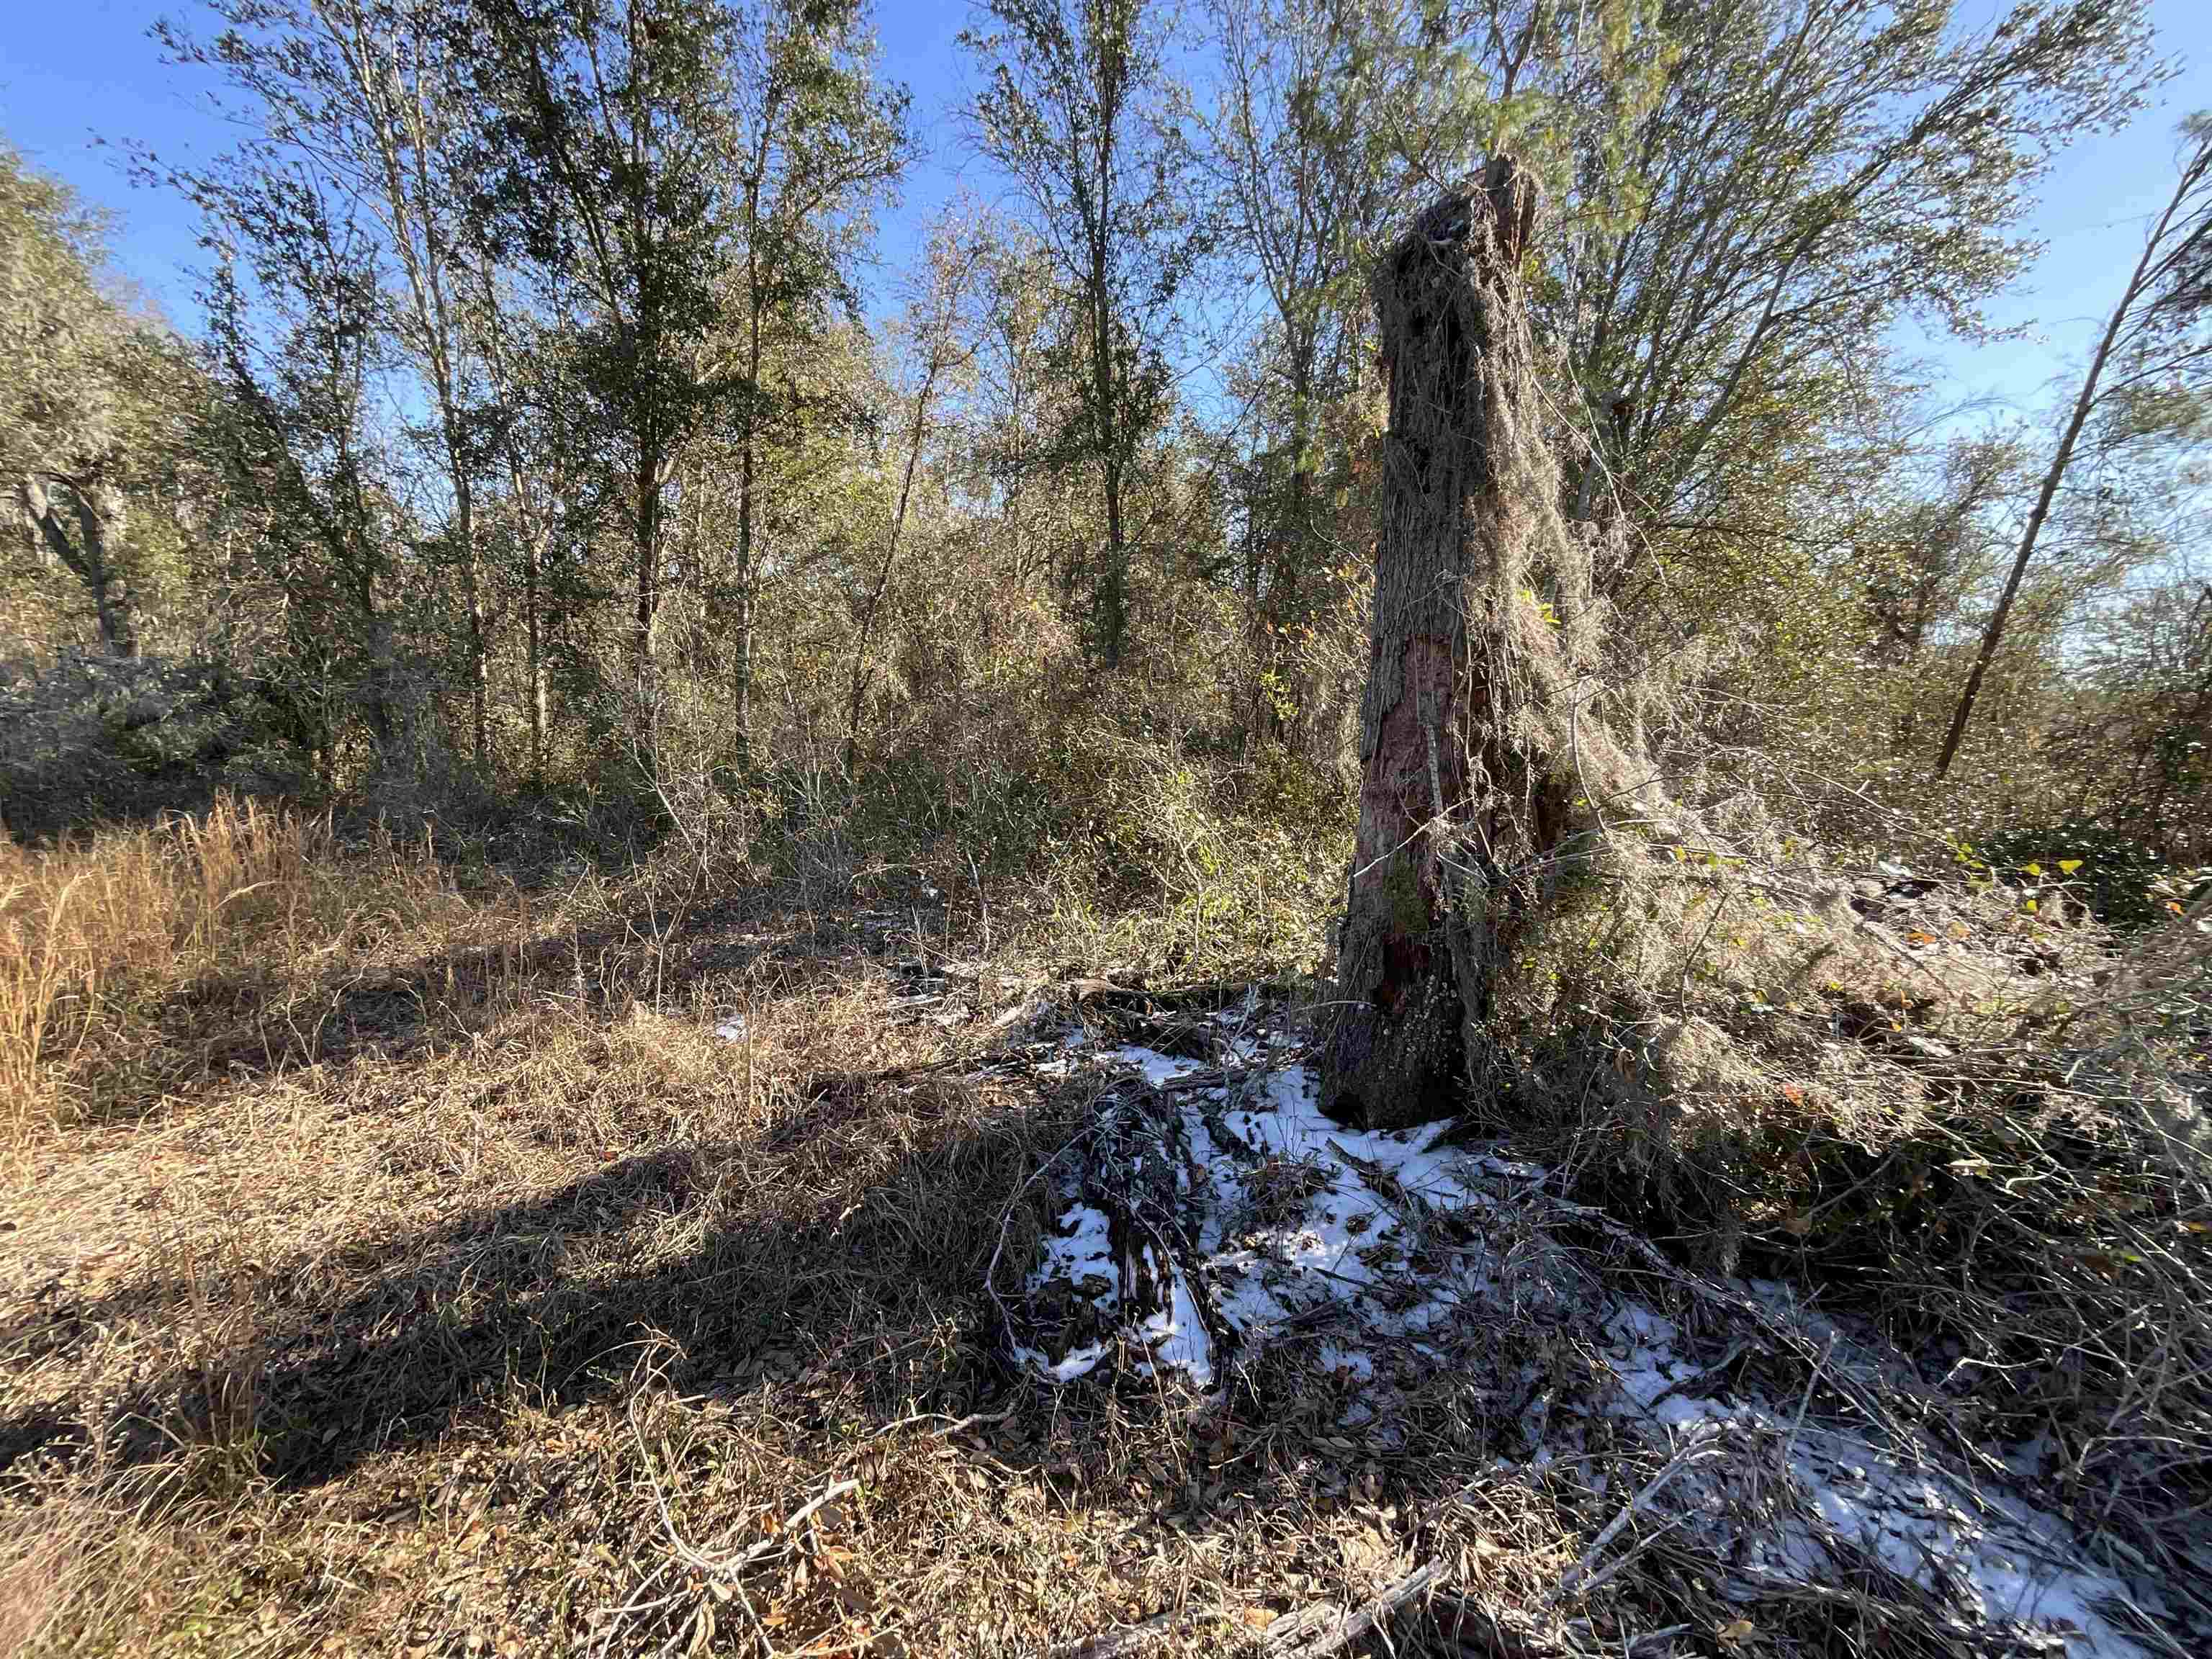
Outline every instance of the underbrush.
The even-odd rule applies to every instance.
[[[1015,1041],[1047,1002],[1096,1024],[1153,985],[1301,974],[1318,959],[1343,864],[1333,796],[1316,789],[1300,820],[1271,794],[1309,787],[1301,772],[1073,732],[1060,761],[1089,781],[1045,842],[991,841],[919,770],[872,797],[793,789],[750,842],[725,832],[555,893],[459,882],[437,848],[347,841],[324,821],[227,805],[209,818],[5,857],[10,1009],[9,1079],[33,1091],[0,1192],[0,1640],[41,1651],[1038,1651],[1146,1623],[1158,1651],[1262,1651],[1279,1621],[1364,1599],[1438,1561],[1455,1630],[1502,1606],[1605,1614],[1559,1650],[1594,1654],[1685,1620],[1812,1656],[1933,1628],[1869,1591],[1842,1636],[1809,1600],[1735,1610],[1692,1584],[1717,1573],[1679,1540],[1621,1533],[1622,1500],[1663,1471],[1648,1449],[1602,1489],[1584,1460],[1500,1468],[1547,1377],[1592,1364],[1532,1329],[1455,1332],[1512,1384],[1493,1398],[1440,1367],[1388,1438],[1344,1427],[1351,1381],[1310,1342],[1269,1353],[1211,1403],[1155,1375],[1064,1391],[1024,1381],[991,1299],[991,1261],[1018,1261],[1054,1223],[1034,1176],[1101,1119],[1101,1089],[1055,1040]],[[1528,946],[1516,1093],[1472,1114],[1556,1164],[1571,1188],[1713,1271],[1789,1278],[1872,1316],[1930,1371],[1906,1402],[1971,1468],[2008,1458],[2118,1563],[2197,1593],[2212,1468],[2212,1198],[2201,1135],[2208,988],[2202,910],[2124,939],[2059,888],[1828,870],[1652,843],[1663,882],[1583,887]],[[1784,1404],[1824,1387],[1819,1352],[1769,1387]]]
[[[810,902],[830,908],[923,902],[959,911],[985,939],[1068,967],[1139,969],[1189,977],[1292,977],[1325,964],[1326,933],[1351,845],[1350,807],[1337,783],[1280,748],[1264,748],[1250,758],[1213,753],[1197,743],[1131,735],[1113,721],[1091,716],[1029,748],[1007,744],[963,756],[913,750],[888,760],[855,787],[829,773],[788,774],[766,795],[758,847],[763,860]]]
[[[5,801],[6,831],[20,836],[48,836],[104,819],[148,819],[165,811],[204,811],[224,791],[276,796],[305,783],[309,771],[298,745],[284,734],[288,721],[264,689],[213,658],[124,657],[65,653],[46,664],[0,658],[0,801]]]
[[[1577,896],[1546,924],[1522,966],[1538,992],[1516,1009],[1517,1071],[1486,1117],[1571,1174],[1576,1189],[1711,1272],[1787,1278],[1867,1316],[1934,1370],[1951,1440],[1978,1455],[2009,1458],[2121,1559],[2151,1564],[2203,1620],[2212,1604],[2191,1587],[2212,1580],[2212,899],[2131,936],[2108,930],[2065,885],[2069,872],[2024,868],[1997,882],[1967,866],[1920,878],[1897,866],[1843,879],[1800,863],[1690,853]]]

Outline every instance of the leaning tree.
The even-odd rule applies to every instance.
[[[1591,589],[1592,529],[1564,520],[1520,269],[1540,226],[1540,193],[1521,166],[1499,156],[1469,185],[1425,210],[1382,258],[1371,280],[1389,393],[1356,847],[1322,1070],[1322,1105],[1340,1119],[1381,1127],[1443,1115],[1461,1080],[1502,1079],[1492,1020],[1510,957],[1601,830],[1605,802],[1636,787],[1628,750],[1607,728],[1601,660],[1604,608]]]

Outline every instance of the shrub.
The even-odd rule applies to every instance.
[[[2119,930],[2136,931],[2166,919],[2210,877],[2177,871],[2153,846],[2101,820],[2075,818],[2051,824],[2014,827],[1970,842],[1968,852],[2001,881],[2058,885],[2101,921]]]
[[[307,777],[303,757],[282,734],[281,710],[227,666],[207,659],[110,658],[67,654],[44,669],[0,665],[0,817],[7,831],[26,838],[48,836],[78,824],[118,818],[150,818],[167,811],[205,809],[221,792],[263,796],[297,791]]]

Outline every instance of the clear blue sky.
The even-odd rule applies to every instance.
[[[149,0],[15,0],[0,37],[0,136],[117,216],[116,264],[174,319],[189,327],[195,309],[189,267],[197,263],[191,210],[173,198],[128,184],[118,141],[141,139],[173,160],[204,161],[226,146],[225,129],[206,109],[199,79],[165,67],[145,30],[163,12],[193,17],[193,6]],[[2212,106],[2212,0],[2153,0],[2162,52],[2182,60],[2183,73],[2161,89],[2159,104],[2122,134],[2087,141],[2065,154],[2046,180],[2030,228],[2048,246],[2027,277],[1992,308],[1992,321],[2029,328],[2022,340],[1977,346],[1942,337],[1920,348],[1938,364],[1944,403],[1991,397],[2019,409],[2038,403],[2080,362],[2138,246],[2147,216],[2162,205],[2172,176],[2172,127],[2184,112]],[[965,155],[953,114],[969,75],[955,37],[969,15],[964,0],[878,0],[878,24],[889,74],[910,86],[927,158],[907,184],[902,207],[884,217],[880,257],[887,276],[908,264],[927,216],[963,182],[988,198],[996,189],[981,165]]]
[[[115,265],[177,322],[188,326],[195,309],[191,268],[199,263],[195,214],[174,196],[130,184],[123,144],[131,139],[151,145],[167,161],[203,164],[229,147],[229,131],[206,104],[210,75],[166,66],[148,30],[155,19],[169,15],[204,33],[206,13],[191,0],[0,0],[9,19],[0,28],[0,135],[39,168],[69,182],[83,198],[115,213]],[[884,73],[913,89],[916,128],[928,155],[905,186],[900,208],[884,216],[879,257],[888,273],[902,269],[919,243],[921,226],[975,167],[964,155],[953,112],[963,96],[968,66],[955,38],[969,19],[966,0],[915,4],[908,0],[876,0],[877,31],[884,52]]]
[[[1942,335],[1918,345],[1942,372],[1935,392],[1945,404],[1989,398],[2012,410],[2026,410],[2069,394],[2142,248],[2151,219],[2166,204],[2175,178],[2175,129],[2184,114],[2212,107],[2212,0],[2151,0],[2160,56],[2178,60],[2179,73],[2155,91],[2154,105],[2120,133],[2084,139],[2061,154],[2044,181],[2027,228],[2045,247],[2032,270],[1987,309],[1990,323],[2025,331],[2019,340],[1977,344]],[[1992,3],[1979,9],[1991,15],[2004,9]]]

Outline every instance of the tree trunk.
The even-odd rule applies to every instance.
[[[109,563],[103,520],[76,484],[64,484],[78,531],[73,541],[45,479],[33,475],[21,485],[21,501],[52,555],[80,580],[92,600],[103,651],[112,657],[129,658],[137,654],[134,609],[125,580]]]
[[[635,589],[629,641],[635,701],[635,740],[641,763],[649,780],[658,783],[658,690],[653,646],[659,599],[659,558],[661,459],[656,452],[647,446],[636,469],[635,485],[638,494],[635,522]]]
[[[1477,189],[1438,201],[1385,255],[1372,279],[1390,394],[1369,676],[1363,705],[1358,826],[1338,966],[1338,997],[1321,1065],[1323,1109],[1345,1121],[1385,1127],[1443,1116],[1480,1046],[1500,964],[1526,921],[1531,884],[1565,830],[1571,792],[1543,739],[1546,699],[1566,685],[1535,592],[1530,551],[1546,525],[1558,531],[1556,468],[1542,457],[1533,359],[1516,267],[1535,222],[1534,185],[1511,161],[1490,161]]]
[[[547,537],[536,530],[526,531],[526,641],[530,749],[530,778],[532,789],[543,791],[545,782],[548,699],[544,644],[543,599]]]
[[[2185,221],[2178,246],[2167,242],[2212,164],[2212,139],[2199,132],[2169,201],[2148,236],[2141,255],[2103,332],[2027,524],[2004,587],[1985,629],[1974,664],[1960,695],[1935,769],[1936,779],[1944,780],[1955,758],[1980,689],[1996,652],[2036,545],[2080,436],[2098,401],[2100,380],[2144,295],[2173,276],[2178,264],[2208,234],[2201,201]]]
[[[2155,238],[2148,244],[2124,295],[2109,319],[2027,522],[1999,599],[1988,621],[1973,663],[1956,704],[1933,773],[1936,780],[1944,780],[1954,761],[1984,679],[1996,653],[2043,528],[2080,436],[2094,406],[2100,380],[2143,282],[2157,243]]]
[[[472,756],[479,778],[489,781],[489,644],[483,577],[476,532],[472,480],[456,445],[448,448],[456,500],[455,529],[461,550],[468,630]]]
[[[773,97],[763,115],[750,167],[744,179],[746,234],[745,274],[747,345],[739,434],[739,479],[732,682],[732,759],[739,777],[749,778],[752,765],[750,720],[754,669],[753,653],[757,457],[763,351],[763,291],[761,258],[760,208],[777,104]]]
[[[1123,411],[1120,407],[1114,356],[1112,298],[1107,261],[1105,207],[1101,206],[1098,228],[1092,234],[1090,303],[1092,325],[1092,397],[1096,404],[1094,434],[1101,455],[1107,528],[1105,562],[1099,586],[1097,618],[1101,662],[1109,671],[1119,669],[1125,643],[1127,564],[1123,495],[1124,464]],[[1099,195],[1103,204],[1109,179],[1103,165],[1105,137],[1102,137]]]
[[[844,769],[848,782],[857,778],[857,746],[862,707],[870,677],[867,655],[901,543],[911,500],[911,493],[926,434],[928,407],[940,370],[933,346],[915,402],[900,489],[884,552],[856,632],[844,749]]]

